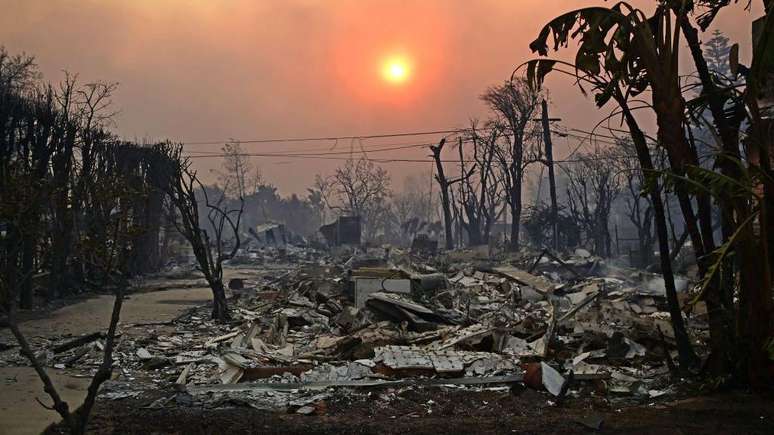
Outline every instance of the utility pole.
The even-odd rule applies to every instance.
[[[554,171],[553,155],[550,126],[550,121],[557,121],[561,119],[549,119],[547,101],[543,98],[542,105],[542,127],[545,146],[546,158],[546,164],[548,167],[549,183],[551,202],[551,211],[553,230],[553,246],[554,252],[557,252],[559,247],[558,226],[558,209],[556,191],[556,187]]]
[[[463,192],[465,179],[464,168],[465,170],[463,152],[462,150],[463,142],[461,135],[458,139],[458,143],[460,158],[460,182],[459,197],[460,205],[461,206],[457,207],[458,211],[458,243],[460,248],[464,247],[463,238],[463,227],[462,223],[463,219],[463,208],[462,201],[464,197]]]

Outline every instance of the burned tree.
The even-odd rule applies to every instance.
[[[38,83],[32,58],[10,57],[0,48],[0,253],[0,310],[19,345],[22,355],[27,358],[53,401],[51,409],[60,414],[67,429],[74,434],[84,433],[101,384],[111,378],[116,334],[125,289],[128,285],[127,252],[131,250],[142,223],[136,208],[144,181],[127,172],[127,149],[141,153],[142,149],[132,144],[123,143],[105,131],[97,120],[104,115],[104,96],[109,94],[109,88],[91,84],[80,90],[71,79],[57,91]],[[63,253],[78,258],[78,268],[88,270],[89,281],[82,275],[80,284],[92,284],[102,289],[112,290],[115,296],[100,364],[88,388],[84,402],[74,410],[59,394],[45,368],[20,328],[17,313],[20,305],[28,308],[32,301],[31,276],[48,266],[59,272],[76,267],[54,256]],[[46,254],[43,248],[53,239],[67,245]],[[69,235],[56,235],[66,219]],[[88,209],[88,219],[77,211]],[[49,198],[54,205],[46,208]]]
[[[528,241],[535,247],[542,247],[547,246],[547,241],[553,241],[554,233],[554,227],[553,222],[557,222],[558,245],[562,248],[577,247],[580,242],[582,230],[578,222],[571,216],[566,213],[564,207],[560,207],[555,217],[554,211],[551,206],[539,201],[535,205],[526,208],[526,215],[523,224]]]
[[[500,206],[502,198],[501,182],[497,177],[495,169],[495,160],[497,144],[503,130],[498,124],[492,124],[487,133],[483,135],[475,120],[466,132],[466,139],[460,138],[458,150],[460,161],[461,174],[458,202],[461,211],[459,220],[468,237],[468,245],[475,246],[488,243],[491,230],[494,223],[500,216],[505,208]],[[469,141],[472,145],[469,157],[471,165],[469,167],[462,147],[465,141]]]
[[[645,195],[646,180],[639,163],[632,141],[622,140],[617,143],[614,151],[616,155],[615,161],[611,162],[621,174],[621,178],[625,183],[628,194],[625,198],[626,216],[637,231],[638,247],[638,265],[643,268],[647,267],[652,261],[652,248],[656,240],[654,224],[655,220],[655,210],[653,206],[652,199]]]
[[[42,215],[45,205],[42,193],[51,155],[51,149],[48,138],[52,129],[54,113],[53,95],[49,88],[44,92],[38,86],[36,80],[40,76],[33,57],[22,55],[13,56],[0,46],[0,206],[4,212],[0,217],[0,230],[5,241],[0,248],[0,270],[9,286],[15,288],[17,279],[22,279],[20,299],[21,308],[31,308],[33,303],[32,277],[39,240],[47,230]],[[24,227],[17,227],[13,222],[25,222]],[[22,270],[21,277],[16,272],[18,267]]]
[[[48,294],[49,298],[54,298],[68,293],[72,285],[72,275],[69,269],[73,248],[75,225],[73,213],[78,209],[71,206],[73,197],[70,193],[75,173],[74,158],[78,129],[77,110],[75,106],[75,79],[68,75],[54,95],[57,112],[60,119],[59,128],[55,128],[50,142],[51,146],[51,184],[57,187],[53,192],[49,207],[52,228],[51,237],[51,265]]]
[[[133,176],[134,199],[132,220],[136,222],[139,215],[147,215],[153,203],[160,203],[159,189],[151,189],[150,148],[120,141],[106,130],[112,119],[111,96],[116,84],[102,82],[79,85],[73,75],[67,75],[57,88],[36,82],[37,73],[31,58],[10,56],[0,49],[0,130],[2,178],[3,190],[19,192],[21,180],[41,193],[26,205],[23,231],[8,227],[9,237],[21,237],[22,246],[18,259],[23,278],[20,304],[21,308],[31,308],[33,300],[33,276],[48,276],[45,295],[50,299],[99,284],[91,279],[93,250],[87,244],[105,240],[110,237],[96,211],[112,206],[110,199],[115,195],[99,183],[111,183],[114,167],[120,165],[126,177]],[[150,248],[158,244],[158,222],[147,218],[139,227],[147,228],[132,244],[131,254],[136,258],[152,259],[156,266],[160,263]],[[137,268],[131,263],[128,272],[135,273],[154,271],[156,267]],[[139,239],[154,234],[153,240],[143,246]],[[11,199],[13,194],[4,192],[3,199]],[[155,201],[150,200],[155,191]]]
[[[255,167],[254,179],[251,180],[251,172],[253,168],[250,158],[243,153],[239,142],[229,142],[223,146],[222,150],[223,156],[222,171],[218,171],[218,179],[220,186],[226,195],[232,198],[243,198],[250,194],[254,193],[260,183],[260,172]]]
[[[410,244],[413,238],[420,233],[427,231],[432,232],[435,211],[438,207],[432,197],[432,193],[424,188],[415,176],[407,176],[404,181],[403,191],[394,193],[391,197],[391,214],[394,219],[394,230],[398,241],[405,245]]]
[[[436,167],[435,179],[439,185],[440,189],[441,203],[444,221],[445,241],[445,246],[447,250],[451,250],[454,246],[453,231],[452,200],[450,191],[450,187],[461,180],[461,178],[453,179],[447,178],[441,157],[444,146],[446,142],[446,138],[442,138],[437,146],[430,146]]]
[[[519,232],[522,209],[522,188],[524,177],[524,171],[530,162],[528,144],[534,132],[529,127],[541,100],[541,95],[523,79],[516,78],[501,85],[490,87],[481,97],[506,125],[510,140],[503,145],[496,147],[497,162],[501,166],[503,187],[506,193],[505,198],[510,210],[511,219],[510,240],[510,249],[514,251],[519,247]]]
[[[167,201],[166,188],[171,182],[174,174],[168,170],[169,165],[168,144],[162,143],[147,147],[142,147],[140,157],[134,169],[137,179],[143,181],[140,185],[143,194],[138,197],[137,209],[140,213],[137,217],[142,223],[142,231],[137,235],[131,257],[131,271],[136,274],[144,274],[158,271],[163,263],[163,258],[161,250],[161,234],[165,216],[165,205]]]
[[[170,161],[174,163],[174,175],[172,183],[168,187],[168,193],[175,207],[179,217],[179,222],[175,222],[177,229],[190,244],[199,267],[212,291],[213,299],[212,318],[221,321],[230,319],[223,281],[223,262],[233,257],[239,248],[240,244],[239,225],[244,208],[244,202],[241,197],[239,209],[232,209],[227,206],[224,194],[216,201],[212,202],[206,189],[199,180],[188,159],[180,159],[180,147],[171,147],[169,151]],[[203,198],[207,211],[206,217],[210,227],[210,232],[200,223],[199,208],[200,198]],[[233,234],[234,239],[228,249],[228,233]]]
[[[613,165],[614,157],[611,151],[607,150],[592,154],[582,154],[578,156],[577,160],[563,167],[568,177],[568,208],[571,215],[584,229],[587,240],[592,240],[594,253],[601,256],[606,257],[611,256],[611,240],[609,228],[609,219],[612,203],[620,192],[620,175]]]
[[[387,171],[366,158],[361,158],[356,161],[352,159],[348,159],[344,166],[336,169],[334,174],[327,178],[319,177],[318,186],[329,209],[354,216],[360,216],[364,226],[365,240],[373,240],[377,233],[384,228],[388,212],[388,205],[387,201],[390,195],[390,178]]]

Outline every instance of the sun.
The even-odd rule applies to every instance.
[[[410,78],[411,70],[409,63],[405,58],[399,57],[390,57],[383,62],[382,75],[385,81],[394,84],[401,84],[406,82]]]

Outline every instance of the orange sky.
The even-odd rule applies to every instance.
[[[574,0],[259,0],[0,0],[0,43],[13,53],[26,52],[36,56],[47,80],[60,80],[62,69],[79,73],[83,81],[106,80],[121,83],[113,101],[120,112],[116,120],[116,132],[129,139],[192,141],[286,137],[362,135],[408,131],[438,130],[465,126],[469,118],[487,116],[478,96],[488,86],[506,80],[515,66],[531,57],[527,45],[550,18],[569,9],[605,2]],[[303,192],[317,173],[330,173],[340,161],[279,158],[255,158],[267,180],[279,186],[282,192]],[[553,116],[561,117],[565,126],[587,128],[605,116],[564,79],[549,79]],[[747,60],[749,23],[760,11],[757,2],[752,16],[737,6],[726,8],[715,25],[741,44],[743,58]],[[403,56],[410,61],[411,76],[402,86],[385,82],[380,74],[387,56]],[[248,152],[276,152],[333,148],[333,143],[244,144]],[[411,163],[386,165],[398,186],[406,174],[429,174],[430,165]],[[434,137],[363,141],[365,148],[428,141]],[[382,158],[424,158],[426,151],[410,149],[370,155]],[[573,140],[557,139],[558,158],[574,144]],[[196,161],[203,171],[218,165],[216,158]],[[192,151],[218,151],[219,145],[189,146]],[[339,143],[334,150],[347,151],[352,143]],[[653,1],[639,1],[634,4],[651,5]]]

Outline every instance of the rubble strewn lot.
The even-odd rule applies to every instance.
[[[701,386],[687,384],[671,365],[676,356],[662,290],[655,275],[608,264],[581,250],[565,258],[523,253],[518,257],[489,258],[477,251],[457,251],[424,259],[396,250],[357,251],[340,250],[337,255],[290,247],[247,254],[232,261],[242,277],[229,282],[232,321],[224,325],[211,320],[208,305],[194,306],[171,321],[122,323],[115,353],[114,378],[102,386],[94,428],[110,424],[100,414],[130,415],[134,412],[161,413],[167,416],[201,412],[217,420],[240,408],[261,411],[244,421],[265,421],[274,429],[296,424],[281,415],[353,418],[347,424],[328,421],[319,431],[355,431],[352,421],[374,419],[440,418],[468,415],[471,420],[500,416],[525,417],[566,409],[564,425],[568,431],[600,429],[607,415],[623,408],[646,409],[665,407]],[[104,334],[98,331],[80,336],[31,337],[34,350],[44,365],[86,377],[91,376],[100,363]],[[173,279],[184,286],[197,283],[193,269],[178,268],[142,283],[145,288],[162,288]],[[686,315],[692,340],[700,345],[706,338],[706,315],[698,303]],[[0,350],[0,362],[4,367],[29,365],[14,346],[5,342]],[[683,300],[690,301],[687,286],[683,286]],[[475,431],[474,425],[461,430]]]

